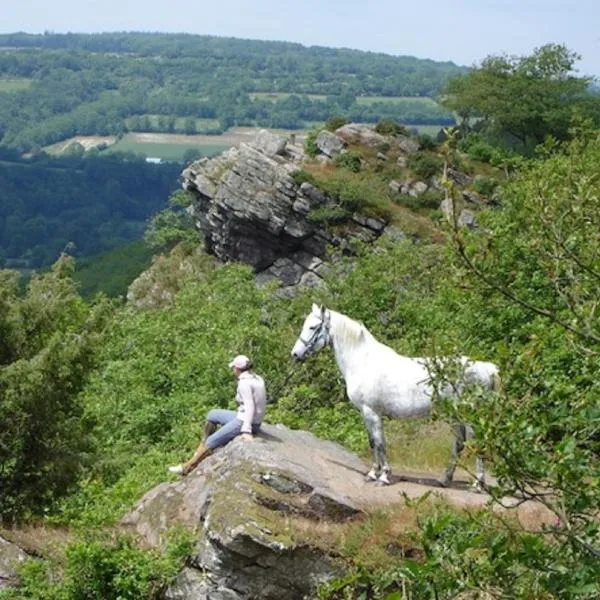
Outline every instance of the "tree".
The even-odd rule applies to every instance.
[[[569,597],[577,591],[583,597],[594,597],[600,570],[600,531],[597,518],[600,502],[600,385],[597,375],[600,364],[600,320],[597,314],[597,290],[600,279],[600,219],[597,209],[598,163],[600,159],[600,133],[584,126],[570,132],[574,140],[561,146],[548,143],[541,157],[522,167],[521,172],[502,189],[502,208],[481,214],[479,231],[452,230],[457,261],[451,286],[466,290],[461,303],[460,330],[482,349],[496,347],[501,358],[504,390],[491,402],[482,402],[476,395],[447,410],[471,423],[478,435],[477,449],[490,458],[499,484],[490,490],[496,501],[517,492],[523,499],[543,504],[554,516],[554,523],[541,531],[537,539],[525,531],[512,532],[514,555],[511,560],[522,569],[534,564],[528,593],[542,589],[552,597]]]
[[[101,337],[109,306],[105,301],[89,308],[78,296],[72,279],[73,260],[63,255],[47,274],[33,276],[23,297],[18,294],[18,273],[0,270],[0,406],[6,426],[0,433],[0,518],[13,518],[31,514],[41,514],[55,500],[69,491],[77,480],[87,453],[91,450],[90,425],[82,417],[83,409],[78,400],[78,395],[95,363],[95,349]]]
[[[187,135],[192,135],[196,133],[197,132],[196,127],[196,119],[193,117],[186,117],[186,118],[184,122],[184,133]]]
[[[511,136],[524,147],[530,148],[542,142],[546,136],[553,136],[562,140],[566,139],[573,115],[576,109],[591,115],[598,100],[593,100],[588,89],[590,78],[574,76],[574,64],[580,57],[563,45],[549,44],[534,51],[532,55],[523,57],[489,56],[480,65],[467,74],[450,79],[442,94],[442,105],[456,112],[466,126],[471,126],[493,133]]]

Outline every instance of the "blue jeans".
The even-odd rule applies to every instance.
[[[205,442],[205,446],[211,449],[223,446],[227,444],[241,433],[242,421],[238,420],[236,411],[221,409],[214,409],[209,411],[206,420],[215,424],[221,425],[220,429],[208,437]],[[260,429],[260,424],[252,424],[252,434],[258,433]]]

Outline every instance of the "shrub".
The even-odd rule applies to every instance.
[[[385,182],[379,177],[370,173],[355,173],[342,168],[330,173],[324,174],[316,178],[316,182],[319,188],[331,198],[336,201],[346,210],[352,212],[358,212],[370,216],[389,218],[390,214],[390,202]]]
[[[81,600],[86,599],[157,600],[161,597],[165,586],[172,581],[179,571],[185,558],[192,553],[193,544],[192,537],[187,531],[172,531],[164,554],[154,550],[142,550],[131,537],[122,535],[112,538],[93,536],[73,543],[67,548],[64,569],[60,577],[53,570],[53,565],[47,561],[34,560],[24,563],[19,570],[21,582],[19,589],[7,591],[1,597],[7,600]]]
[[[186,208],[192,203],[191,196],[182,190],[173,194],[169,200],[169,208],[157,213],[150,219],[143,238],[152,249],[169,249],[182,242],[188,242],[194,244],[198,243],[199,238],[195,228],[193,219]]]
[[[346,117],[338,115],[334,115],[328,119],[325,125],[325,129],[332,132],[349,123],[349,121]]]
[[[472,187],[476,191],[486,197],[491,197],[498,186],[499,182],[493,177],[487,177],[479,176],[474,179]]]
[[[316,143],[316,139],[320,131],[318,128],[314,128],[307,134],[304,145],[305,152],[311,157],[316,157],[320,152],[318,147]]]
[[[334,164],[341,167],[346,169],[354,173],[358,173],[361,169],[361,163],[362,161],[360,153],[349,151],[342,154],[337,155],[334,160]]]
[[[301,169],[290,175],[297,185],[301,185],[302,183],[307,182],[314,185],[315,183],[315,179],[313,175],[307,171]]]
[[[314,223],[323,224],[337,224],[346,221],[349,217],[349,212],[340,206],[329,206],[325,207],[322,207],[311,210],[307,215],[307,220]]]
[[[409,135],[407,128],[392,119],[384,119],[375,124],[375,131],[382,135]]]
[[[443,197],[443,193],[433,190],[429,190],[418,196],[414,196],[403,194],[399,195],[394,198],[395,203],[415,210],[427,208],[432,209],[439,209],[439,207]]]
[[[421,146],[422,150],[432,150],[436,148],[438,144],[434,138],[427,134],[420,134],[417,136],[417,140]]]
[[[442,170],[444,162],[442,157],[432,154],[423,152],[419,152],[409,156],[407,166],[417,175],[424,179],[428,179]]]

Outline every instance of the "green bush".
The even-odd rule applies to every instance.
[[[339,224],[347,221],[351,215],[347,210],[340,206],[328,206],[326,207],[321,207],[311,210],[307,215],[307,220],[317,224]]]
[[[305,151],[307,155],[314,158],[320,153],[320,151],[316,143],[316,140],[322,128],[312,128],[308,133],[305,139],[304,146]]]
[[[403,195],[399,195],[395,196],[394,201],[396,204],[401,205],[414,210],[424,209],[431,209],[438,210],[444,195],[440,192],[433,190],[429,190],[419,196]]]
[[[361,169],[361,165],[362,161],[361,156],[359,153],[352,151],[345,152],[336,156],[333,162],[335,165],[346,169],[354,173],[358,173]]]
[[[91,436],[92,424],[83,417],[84,408],[80,395],[97,363],[105,327],[113,306],[101,297],[94,306],[88,306],[78,295],[72,278],[73,260],[63,255],[48,273],[33,275],[23,296],[18,289],[18,273],[0,270],[0,409],[9,426],[0,430],[0,518],[8,519],[44,514],[57,499],[72,491],[90,457],[93,446]]]
[[[315,176],[315,184],[332,199],[338,202],[345,211],[356,212],[369,216],[380,217],[386,219],[390,217],[390,211],[391,201],[388,194],[387,184],[382,178],[371,172],[357,173],[344,169],[338,169],[331,172],[321,173]]]
[[[310,183],[314,185],[315,184],[315,180],[314,176],[310,173],[302,169],[294,172],[291,176],[297,185],[300,185],[305,182]]]
[[[375,124],[375,131],[382,135],[409,135],[407,128],[392,119],[384,119]]]
[[[438,145],[436,139],[427,134],[420,134],[417,136],[417,140],[423,150],[434,150]]]
[[[498,186],[499,182],[493,177],[479,177],[474,180],[472,187],[475,191],[481,194],[486,197],[491,197]]]
[[[418,152],[409,156],[407,166],[411,170],[417,175],[427,180],[434,175],[439,174],[443,168],[444,162],[443,158],[434,154],[423,152]]]
[[[187,210],[192,202],[191,196],[182,190],[173,194],[169,200],[169,207],[153,216],[149,221],[144,237],[147,244],[154,249],[169,249],[182,242],[198,243],[199,238],[194,226],[193,219]]]
[[[20,587],[0,593],[0,598],[7,600],[86,600],[90,599],[115,600],[158,600],[163,597],[165,586],[173,580],[183,565],[184,560],[193,552],[193,538],[187,531],[176,531],[169,534],[166,550],[162,553],[156,550],[142,550],[130,536],[120,535],[111,539],[106,536],[91,536],[85,540],[74,542],[66,549],[65,564],[60,575],[52,570],[57,566],[42,560],[30,560],[19,567]]]
[[[327,120],[325,125],[325,129],[332,132],[349,123],[349,120],[343,116],[336,115],[331,117]]]

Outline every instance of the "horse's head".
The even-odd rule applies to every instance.
[[[292,357],[297,360],[302,360],[307,356],[319,350],[330,341],[330,312],[324,307],[319,307],[315,304],[313,304],[311,313],[305,319],[302,330],[291,352]]]

